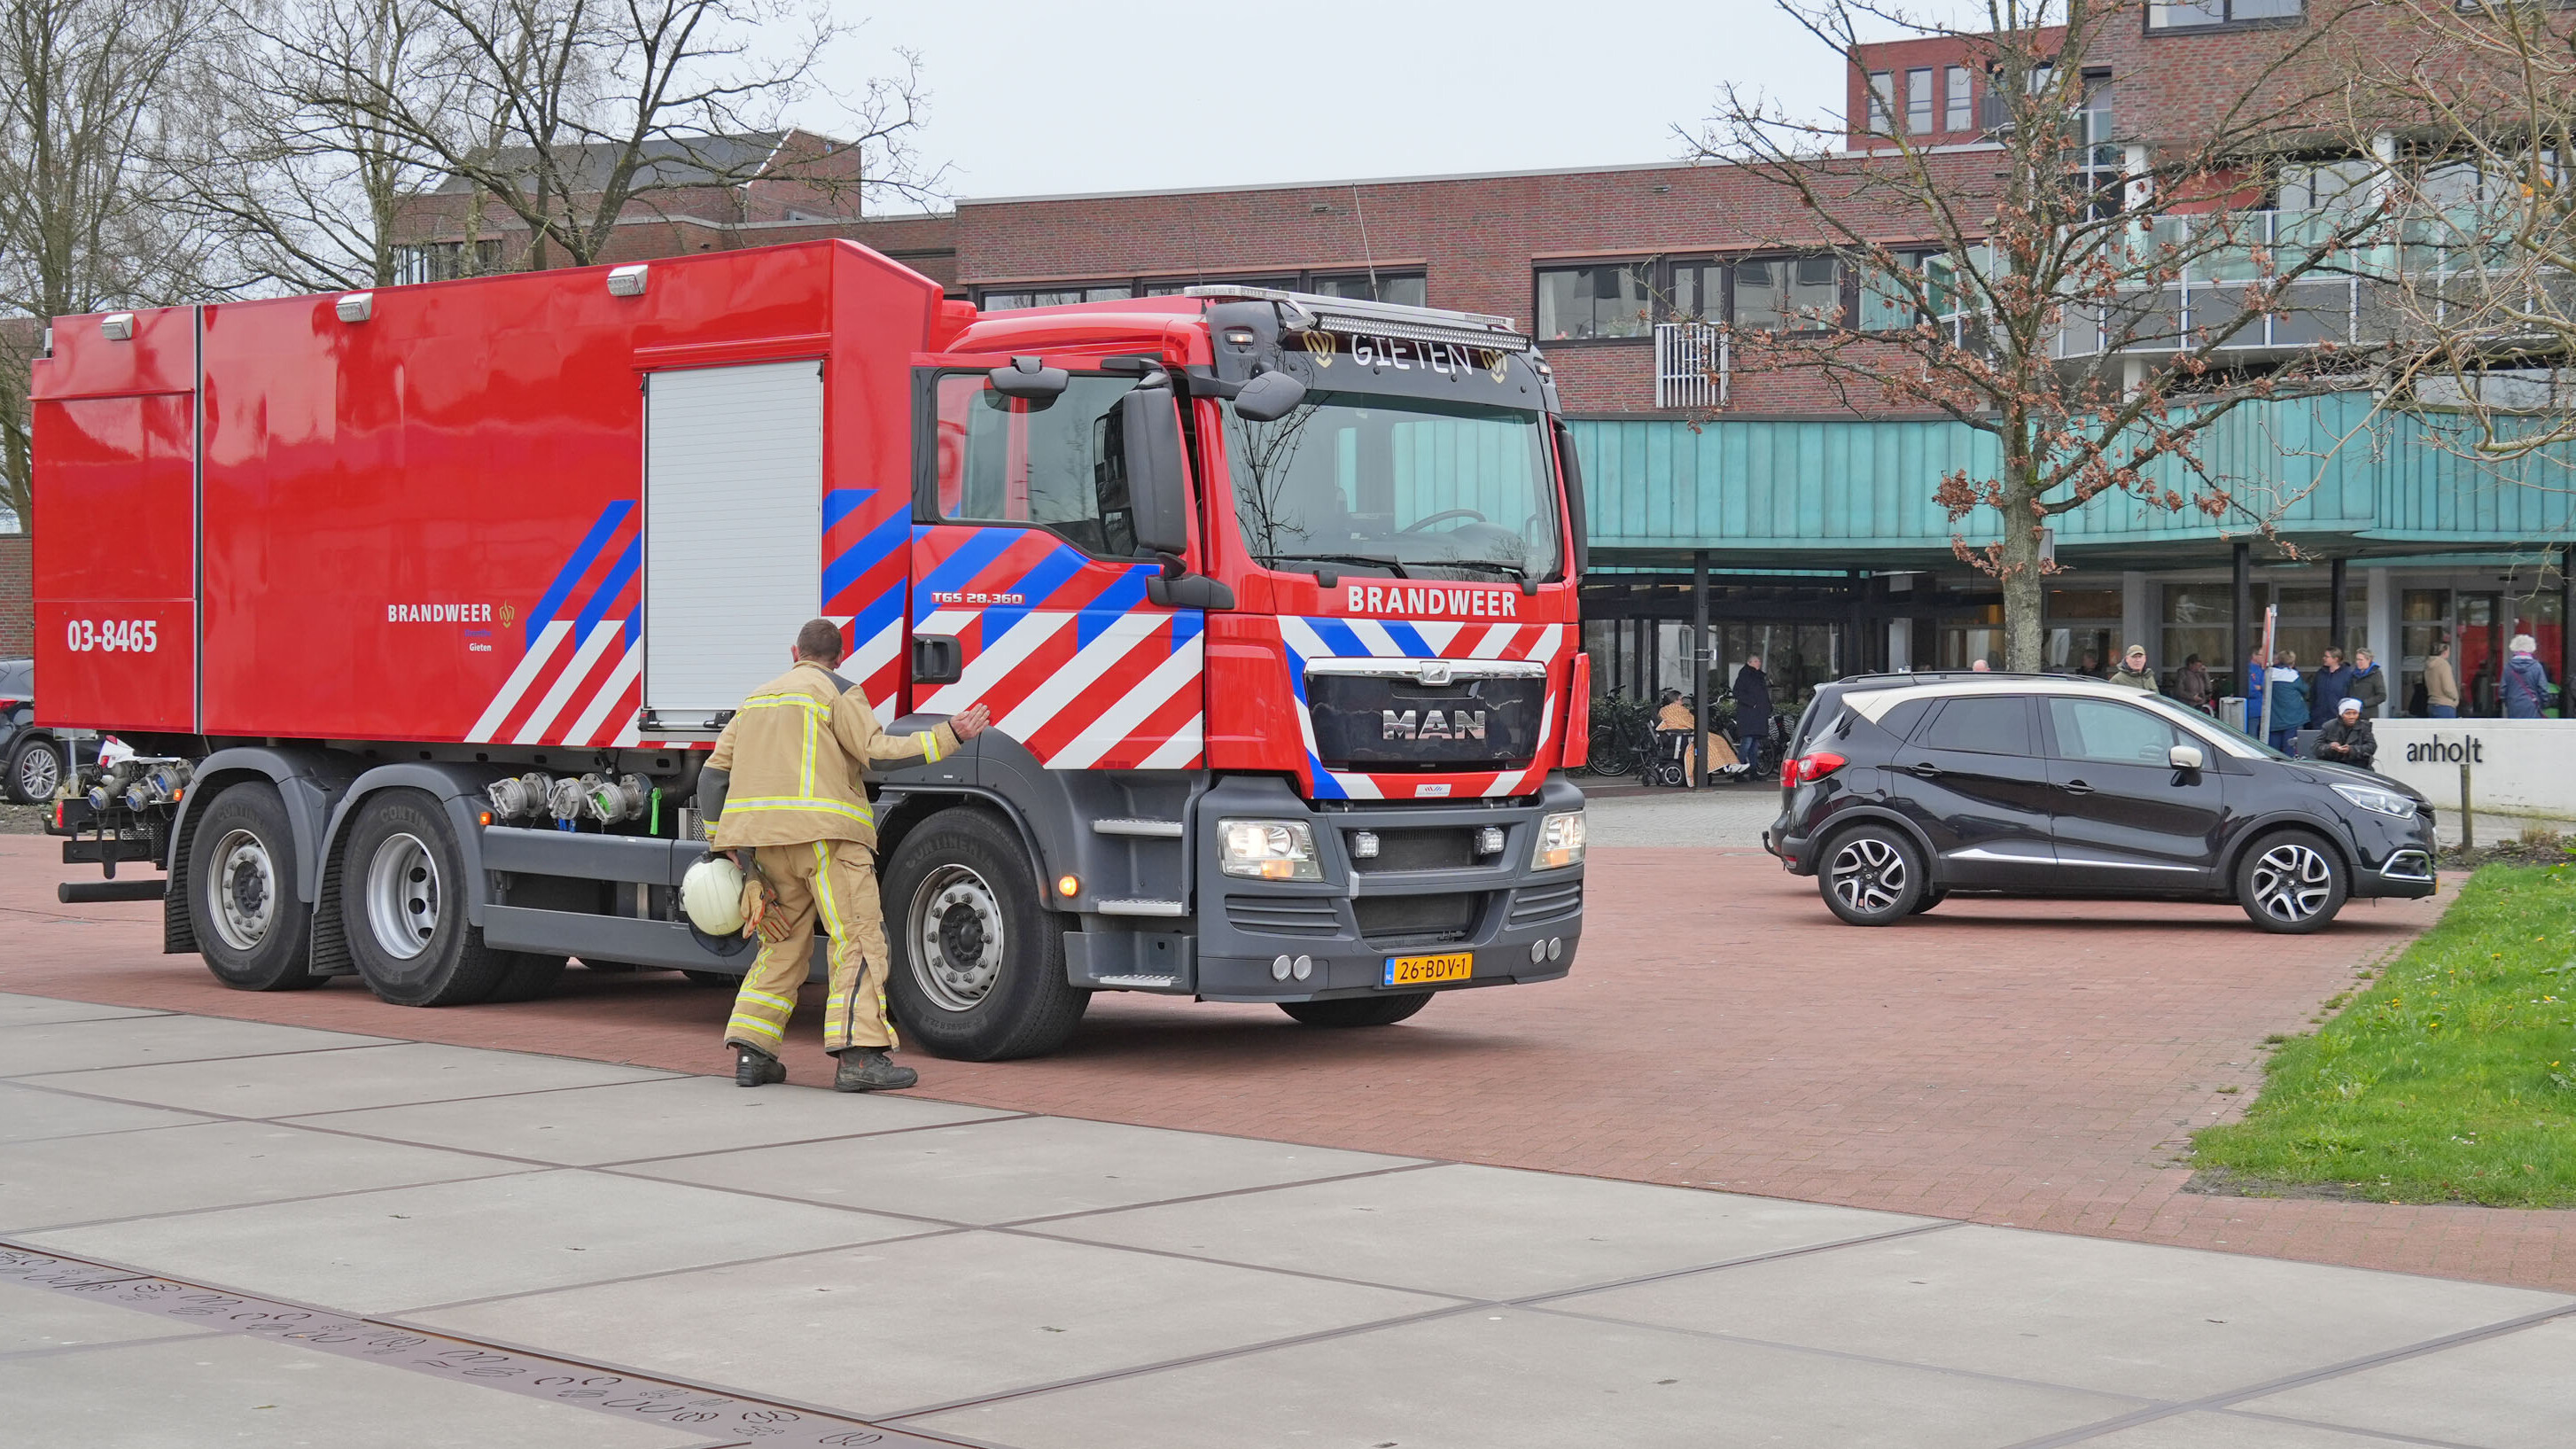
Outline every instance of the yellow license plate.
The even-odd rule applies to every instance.
[[[1472,975],[1473,958],[1471,952],[1434,955],[1386,958],[1384,985],[1391,986],[1417,985],[1469,979]]]

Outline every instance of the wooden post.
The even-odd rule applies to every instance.
[[[2472,799],[2472,767],[2467,753],[2464,749],[2460,769],[2460,798],[2462,841],[2461,849],[2464,854],[2474,849],[2474,821]]]

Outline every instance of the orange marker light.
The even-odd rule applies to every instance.
[[[478,822],[480,826],[489,827],[493,822],[493,815],[488,811],[478,812]]]
[[[1061,896],[1069,898],[1075,896],[1081,887],[1077,876],[1068,874],[1060,877],[1056,884],[1056,888]]]

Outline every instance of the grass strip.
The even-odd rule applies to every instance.
[[[2266,1065],[2266,1083],[2243,1121],[2204,1129],[2195,1136],[2195,1165],[2242,1183],[2339,1184],[2355,1197],[2381,1201],[2464,1202],[2513,1207],[2576,1207],[2576,958],[2576,865],[2540,867],[2488,866],[2477,871],[2439,923],[2413,943],[2346,1008],[2315,1033],[2282,1040]]]

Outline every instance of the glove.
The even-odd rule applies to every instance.
[[[786,941],[793,927],[786,912],[774,910],[778,898],[774,888],[756,871],[746,872],[741,901],[741,912],[744,918],[743,936],[757,935],[763,940],[774,943]]]

